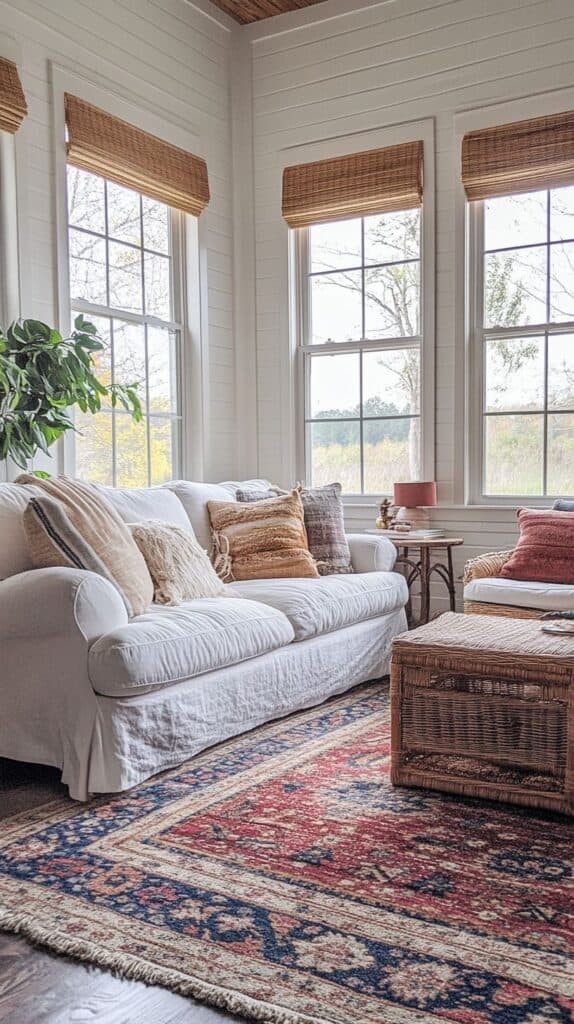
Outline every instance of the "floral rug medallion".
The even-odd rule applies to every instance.
[[[388,690],[374,683],[323,705],[229,742],[121,796],[77,806],[64,798],[4,822],[0,836],[0,928],[23,933],[44,946],[271,1024],[570,1024],[574,1019],[574,823],[555,815],[415,790],[393,789],[388,782],[389,744]]]

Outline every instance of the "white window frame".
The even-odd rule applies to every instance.
[[[471,374],[474,382],[471,413],[474,426],[470,438],[474,483],[479,485],[475,495],[478,502],[492,504],[498,502],[514,506],[518,503],[545,505],[559,497],[573,497],[548,492],[542,495],[529,495],[517,494],[505,495],[491,494],[485,491],[486,455],[485,427],[488,416],[503,415],[507,413],[486,413],[486,343],[488,339],[538,337],[545,337],[544,381],[545,407],[533,412],[544,417],[543,445],[543,488],[546,490],[548,462],[548,418],[554,411],[567,413],[572,410],[549,410],[546,399],[548,338],[560,334],[574,334],[574,320],[563,322],[549,321],[532,325],[499,328],[484,326],[484,215],[485,205],[483,201],[469,202],[468,225],[470,244],[470,320]],[[550,270],[547,264],[546,299],[548,304],[549,276]],[[514,415],[529,415],[528,411],[508,413]],[[546,238],[545,246],[550,251],[552,244]],[[514,249],[522,246],[508,247]]]
[[[306,344],[309,337],[308,283],[308,229],[290,230],[289,249],[291,372],[294,381],[293,398],[296,470],[297,479],[310,480],[310,455],[307,441],[306,412],[309,406],[308,378],[306,353],[312,350],[318,353],[395,349],[420,344],[421,369],[420,420],[421,439],[420,462],[420,479],[434,479],[435,471],[435,219],[434,128],[432,118],[421,121],[342,137],[289,150],[283,162],[283,166],[350,154],[356,152],[420,140],[424,146],[424,191],[421,209],[420,242],[421,287],[420,294],[420,333],[416,339],[383,339],[313,346]],[[370,505],[382,494],[344,494],[343,501],[348,505]]]
[[[180,221],[172,245],[177,248],[178,280],[173,282],[175,302],[179,299],[181,336],[179,348],[179,409],[181,417],[179,469],[182,476],[189,479],[203,479],[208,438],[205,425],[209,391],[209,357],[207,307],[207,233],[205,219],[183,214],[176,214]],[[198,128],[173,121],[173,110],[159,108],[150,101],[149,107],[139,107],[118,92],[118,82],[98,76],[98,82],[92,81],[51,61],[56,187],[56,227],[55,254],[57,269],[58,322],[61,331],[68,331],[73,316],[69,284],[69,258],[67,192],[67,160],[65,138],[64,95],[68,92],[107,111],[111,114],[200,157],[208,156]],[[73,475],[75,470],[75,445],[73,431],[68,431],[54,454],[57,468],[50,466],[50,471]],[[131,319],[124,311],[118,311],[118,319]]]
[[[361,492],[346,493],[346,498],[367,499],[380,495],[364,491],[364,423],[371,419],[363,416],[363,387],[362,354],[370,351],[380,352],[411,348],[416,348],[420,356],[420,381],[419,412],[414,414],[420,425],[420,441],[419,464],[422,469],[423,453],[422,397],[423,365],[423,331],[410,337],[367,339],[319,344],[313,344],[311,340],[312,325],[311,318],[311,285],[310,228],[296,229],[295,245],[297,253],[299,309],[300,322],[298,355],[300,383],[299,389],[303,399],[303,468],[305,481],[310,483],[312,479],[312,454],[310,437],[313,423],[325,421],[313,419],[310,415],[311,399],[311,368],[313,359],[335,354],[358,354],[360,363],[359,382],[359,415],[351,421],[359,423],[360,437],[360,468]],[[418,261],[420,270],[419,302],[422,307],[423,285],[423,259],[422,250],[423,208],[420,206],[420,244]],[[419,311],[419,327],[422,327],[422,308]],[[395,419],[412,418],[408,413]],[[366,264],[361,266],[362,271],[369,268]],[[364,292],[361,300],[364,306]]]
[[[455,500],[466,506],[512,508],[525,503],[532,507],[547,507],[555,496],[509,495],[487,495],[482,493],[483,467],[483,433],[482,412],[485,381],[482,353],[483,255],[483,217],[480,203],[467,201],[461,181],[460,158],[463,137],[466,133],[526,119],[555,114],[574,108],[574,88],[567,88],[462,112],[455,115],[456,191],[455,203],[456,237],[455,311],[457,334],[465,342],[455,349],[455,436],[464,438],[464,444],[455,446],[454,456],[455,478]],[[538,330],[524,329],[519,334],[544,334],[538,325]],[[552,325],[557,332],[569,325]]]
[[[172,208],[168,208],[169,225],[170,297],[173,319],[164,320],[152,315],[130,311],[117,307],[93,303],[70,295],[69,299],[71,319],[81,312],[88,319],[95,317],[135,324],[144,328],[155,327],[173,334],[176,354],[175,369],[176,410],[169,414],[162,415],[146,412],[149,402],[149,376],[147,372],[141,397],[144,410],[142,425],[147,435],[147,486],[152,486],[151,471],[151,421],[170,421],[172,428],[172,471],[173,479],[182,475],[182,423],[183,419],[182,402],[182,352],[184,333],[183,310],[184,282],[185,223],[184,214]],[[107,201],[106,197],[106,230],[104,234],[93,230],[68,223],[68,231],[75,230],[103,240],[106,246],[106,275],[109,279],[108,247],[109,241],[116,241],[107,231]],[[128,412],[117,408],[112,423],[112,470],[114,485],[116,485],[116,416],[131,416]],[[138,251],[143,262],[145,249],[141,236],[140,246],[118,241]],[[142,273],[142,310],[144,307],[144,277]],[[146,340],[145,344],[146,372],[148,361]]]

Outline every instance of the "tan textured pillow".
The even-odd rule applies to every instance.
[[[23,517],[29,545],[31,560],[36,567],[65,566],[93,568],[93,564],[83,565],[82,560],[71,544],[72,534],[80,536],[86,549],[104,566],[108,577],[113,577],[124,598],[129,616],[140,614],[149,607],[153,599],[153,584],[145,562],[128,528],[111,505],[89,484],[64,477],[58,477],[42,480],[26,473],[17,478],[17,483],[30,488],[31,498],[41,492],[62,506],[67,515],[59,517],[58,530],[44,507],[42,515],[39,507]],[[66,520],[71,524],[70,536],[66,537]]]
[[[287,495],[248,503],[209,501],[208,506],[214,541],[214,564],[221,578],[227,581],[237,580],[296,577],[317,577],[318,573],[315,561],[309,551],[304,523],[303,506],[298,492],[294,490]]]
[[[176,605],[188,600],[231,595],[217,575],[206,552],[199,544],[195,536],[177,526],[154,520],[150,520],[143,523],[130,524],[129,529],[145,560],[154,584],[154,601],[159,604]]]

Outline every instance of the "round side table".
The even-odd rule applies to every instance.
[[[395,566],[403,570],[409,590],[409,599],[406,610],[409,627],[414,627],[411,597],[413,584],[420,579],[420,617],[417,625],[426,624],[430,618],[430,586],[433,576],[438,576],[443,582],[448,590],[450,610],[455,611],[455,583],[453,566],[452,549],[465,543],[462,537],[453,537],[421,539],[410,539],[406,534],[404,538],[388,537],[399,551]],[[367,532],[385,537],[386,531],[376,529]]]

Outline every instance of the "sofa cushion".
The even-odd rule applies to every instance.
[[[222,597],[201,599],[173,607],[157,606],[97,640],[89,650],[89,674],[94,690],[104,696],[124,697],[161,688],[196,676],[250,659],[289,644],[294,638],[293,629],[285,615],[267,605],[252,601]]]
[[[211,528],[207,505],[208,500],[228,501],[235,500],[235,494],[228,488],[222,485],[181,480],[167,482],[163,487],[175,493],[182,504],[198,541],[203,548],[209,552],[212,544]]]
[[[467,601],[505,605],[551,611],[564,611],[574,609],[574,585],[537,582],[528,582],[502,578],[481,578],[472,581],[464,587],[464,600]]]
[[[33,568],[33,563],[31,558],[23,520],[23,515],[32,494],[32,488],[23,486],[13,483],[0,483],[0,580],[8,578],[19,573],[27,571]],[[36,495],[42,492],[36,488],[33,493]]]
[[[404,577],[400,574],[387,572],[371,572],[363,574],[343,575],[336,574],[317,578],[250,580],[230,584],[235,594],[264,603],[281,611],[286,615],[294,629],[295,639],[299,641],[328,632],[368,619],[393,612],[407,604],[408,590]]]
[[[163,487],[137,488],[132,489],[107,487],[102,485],[94,485],[98,491],[115,509],[126,524],[139,523],[152,520],[179,527],[187,532],[192,533],[191,524],[183,505],[175,493]]]
[[[227,489],[232,497],[240,500],[237,494],[241,491],[250,491],[262,493],[265,492],[272,492],[267,496],[276,496],[287,492],[281,488],[274,485],[268,480],[263,478],[255,478],[241,481],[236,481],[230,480],[221,482],[218,486]]]

